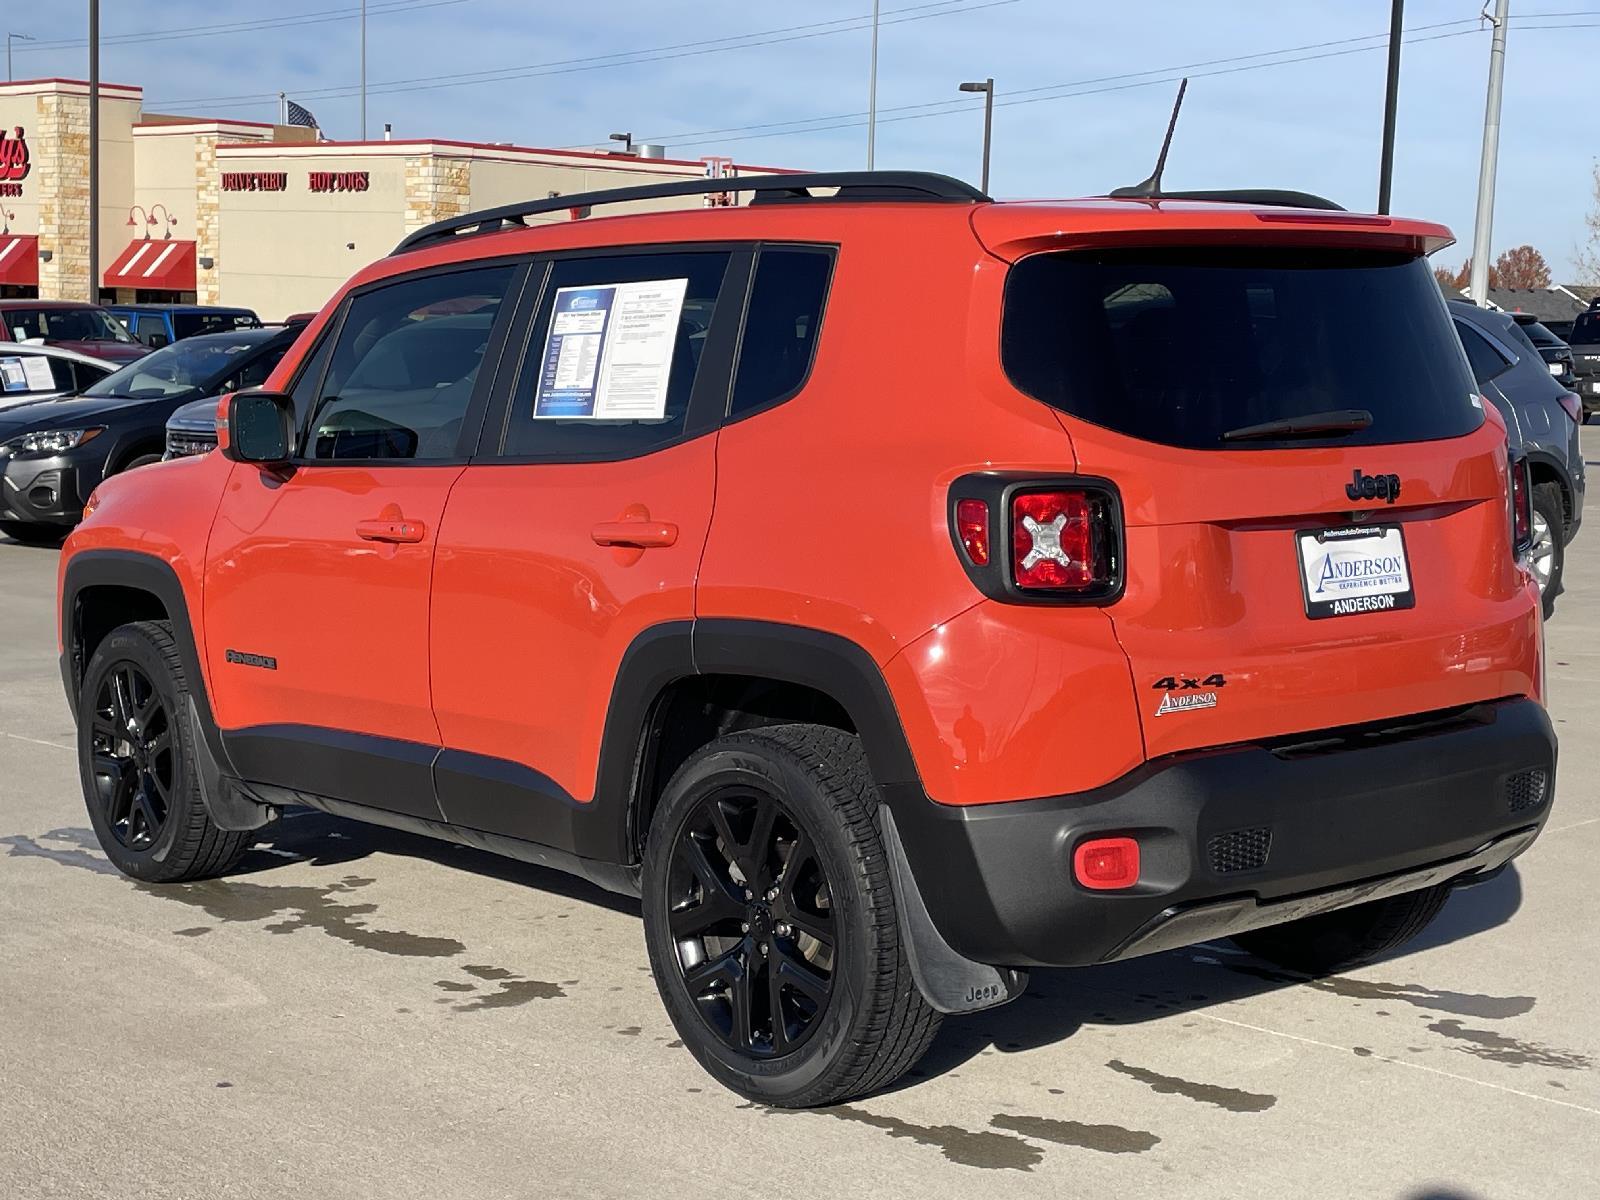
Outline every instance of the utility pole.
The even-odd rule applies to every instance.
[[[367,27],[366,19],[367,13],[366,0],[361,0],[360,13],[360,92],[361,96],[360,137],[363,142],[367,139]]]
[[[875,154],[875,140],[877,73],[878,57],[880,0],[874,0],[873,8],[869,92],[869,112],[867,148],[867,170],[874,170]]]
[[[1496,0],[1491,51],[1483,142],[1469,289],[1469,298],[1481,305],[1486,301],[1497,161],[1509,0]]]
[[[1390,210],[1397,114],[1397,108],[1404,0],[1393,0],[1392,6],[1388,50],[1388,63],[1377,213],[1388,214]]]
[[[100,167],[99,0],[89,0],[89,147],[88,195],[89,213],[87,251],[89,279],[87,300],[92,304],[99,303],[99,237]]]

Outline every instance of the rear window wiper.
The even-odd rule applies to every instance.
[[[1354,432],[1370,427],[1374,421],[1372,415],[1368,410],[1346,409],[1315,413],[1245,426],[1227,431],[1220,436],[1223,441],[1261,440],[1283,438],[1307,437],[1329,434]]]

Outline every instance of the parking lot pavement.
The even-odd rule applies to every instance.
[[[1600,1195],[1600,1023],[1595,1006],[1600,920],[1594,881],[1600,846],[1595,729],[1600,697],[1600,518],[1592,515],[1567,564],[1568,591],[1547,631],[1553,712],[1563,738],[1558,802],[1542,840],[1495,882],[1455,894],[1440,919],[1400,957],[1337,978],[1303,982],[1271,972],[1226,946],[1207,946],[1100,969],[1036,973],[1032,991],[1009,1007],[949,1023],[919,1072],[895,1092],[819,1113],[758,1110],[715,1085],[676,1044],[648,974],[636,907],[555,874],[426,840],[307,813],[282,820],[232,879],[161,889],[119,878],[97,850],[82,807],[52,634],[55,552],[0,544],[0,1176],[7,1197],[207,1197],[889,1196],[1331,1197],[1420,1200]]]

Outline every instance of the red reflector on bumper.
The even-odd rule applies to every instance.
[[[1140,856],[1138,844],[1134,839],[1126,837],[1090,839],[1079,844],[1074,851],[1073,862],[1074,876],[1079,884],[1092,890],[1113,890],[1131,887],[1139,880]]]

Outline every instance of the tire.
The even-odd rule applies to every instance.
[[[1235,935],[1232,940],[1243,950],[1283,967],[1312,976],[1337,973],[1383,955],[1413,938],[1440,912],[1452,889],[1446,884]]]
[[[1553,615],[1556,599],[1563,591],[1565,531],[1565,510],[1559,485],[1550,481],[1535,485],[1533,493],[1534,535],[1534,574],[1540,585],[1543,614],[1547,620]],[[1548,555],[1548,567],[1541,570],[1540,559]]]
[[[54,525],[12,521],[0,521],[0,533],[21,544],[40,546],[59,545],[71,530]]]
[[[81,780],[90,821],[107,858],[124,874],[146,882],[169,883],[210,878],[227,873],[253,841],[254,833],[222,831],[210,820],[200,793],[190,722],[186,675],[168,622],[138,622],[117,627],[99,644],[87,667],[79,703],[78,744]]]
[[[121,465],[114,473],[119,474],[141,467],[161,462],[163,457],[161,452],[139,454]]]
[[[833,1104],[887,1087],[920,1059],[937,1033],[941,1018],[918,991],[902,946],[889,867],[875,819],[878,797],[857,737],[832,728],[795,724],[739,732],[711,742],[688,759],[670,780],[652,822],[644,861],[643,910],[648,954],[663,1003],[682,1041],[706,1070],[727,1088],[760,1104],[793,1108]],[[741,1021],[737,982],[750,981]]]

